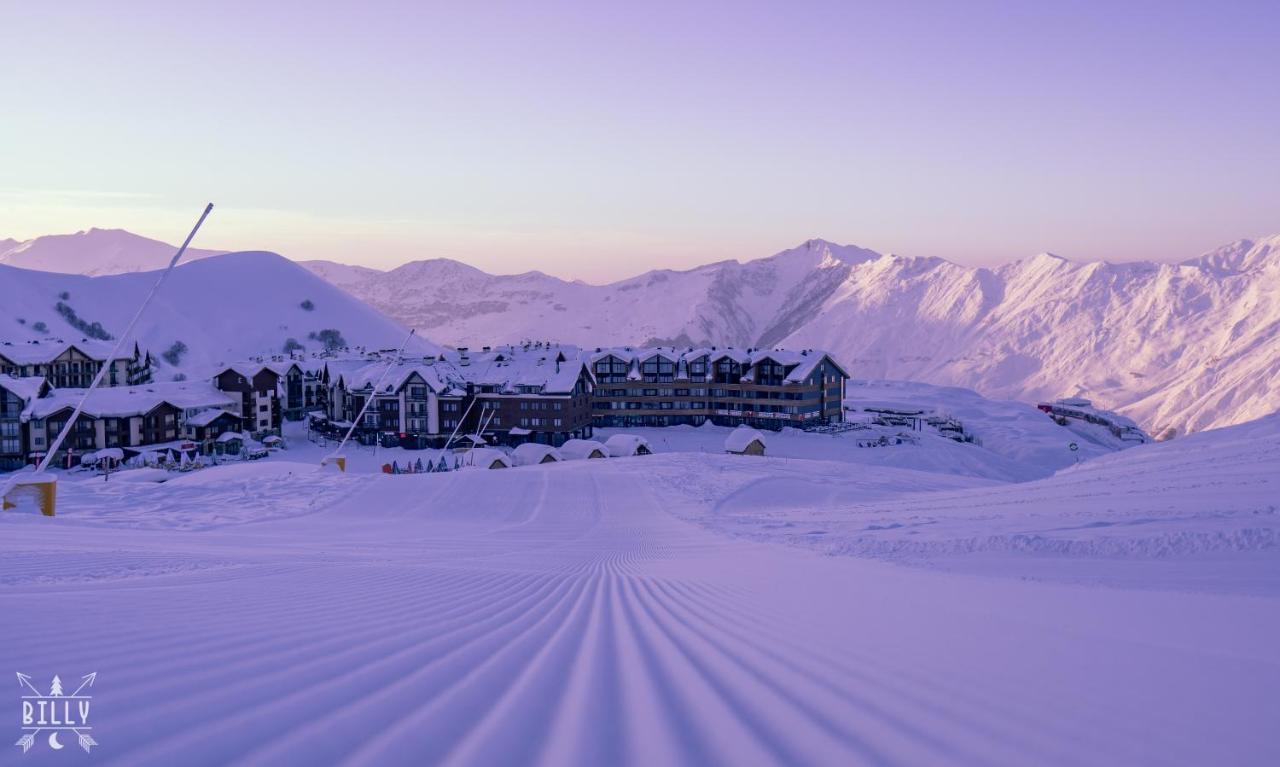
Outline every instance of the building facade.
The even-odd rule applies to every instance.
[[[788,426],[798,428],[840,421],[847,372],[825,352],[774,350],[624,348],[599,350],[590,356],[596,387],[591,410],[597,427],[700,425],[706,421],[725,426],[745,425],[775,430]]]
[[[113,349],[102,342],[82,340],[77,342],[50,341],[0,344],[0,373],[16,377],[43,377],[55,388],[87,388],[102,367],[107,367],[101,386],[123,386],[143,384],[150,381],[152,372],[151,358],[135,345],[133,354],[109,359]]]
[[[575,352],[571,357],[558,348],[539,344],[520,347],[487,348],[475,354],[464,348],[417,360],[391,361],[369,358],[329,361],[321,377],[329,383],[325,419],[313,419],[313,426],[337,436],[355,424],[354,436],[361,442],[414,448],[439,447],[466,435],[478,435],[487,443],[519,444],[525,442],[559,445],[566,440],[589,436],[592,428],[590,402],[593,380],[585,363]]]
[[[232,395],[238,399],[238,415],[243,419],[244,429],[257,436],[273,433],[279,434],[283,412],[281,405],[279,387],[281,380],[281,374],[267,365],[239,365],[226,368],[214,377],[213,384],[218,390]]]
[[[16,378],[0,375],[0,447],[0,470],[12,470],[41,460],[51,447],[83,397],[84,407],[51,463],[58,466],[75,466],[83,453],[109,448],[141,452],[145,449],[171,447],[182,449],[186,420],[212,412],[220,413],[236,407],[237,401],[206,383],[182,382],[125,387],[98,388],[85,397],[85,389],[54,389],[43,377]]]

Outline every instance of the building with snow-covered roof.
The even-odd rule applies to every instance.
[[[183,436],[199,445],[202,454],[208,455],[215,453],[218,438],[227,433],[240,433],[243,429],[244,420],[238,414],[230,409],[209,408],[184,419]]]
[[[466,452],[461,458],[461,467],[466,468],[473,467],[477,468],[492,469],[510,468],[512,464],[511,459],[500,450],[492,448],[476,448]]]
[[[564,460],[564,456],[556,449],[550,446],[531,442],[521,444],[514,448],[511,454],[512,463],[517,466],[523,466],[558,462]]]
[[[591,436],[591,374],[576,349],[537,345],[488,348],[476,353],[464,348],[422,358],[405,358],[397,361],[371,356],[328,361],[323,375],[329,386],[325,419],[328,423],[357,421],[356,436],[363,443],[419,448],[457,442],[460,435],[482,433],[490,443],[518,444],[525,441],[555,446],[568,439]],[[318,418],[312,425],[319,429],[329,428]]]
[[[43,376],[18,377],[0,373],[0,471],[21,469],[27,462],[28,424],[24,414],[30,402],[48,392],[49,384]]]
[[[613,434],[604,443],[610,457],[624,457],[640,455],[648,455],[653,452],[649,442],[641,436],[629,434]]]
[[[1047,402],[1038,403],[1037,408],[1053,417],[1059,423],[1064,425],[1071,420],[1091,424],[1105,428],[1118,440],[1140,444],[1152,441],[1151,437],[1138,426],[1132,419],[1114,412],[1097,408],[1089,399],[1078,397],[1069,397]]]
[[[184,421],[189,418],[201,419],[207,411],[235,408],[235,400],[208,383],[191,381],[96,389],[85,395],[86,389],[58,389],[47,387],[40,390],[38,395],[25,399],[20,416],[24,463],[36,460],[45,454],[82,399],[84,403],[80,414],[54,460],[57,465],[74,465],[82,454],[107,448],[129,449],[159,444],[184,443]]]
[[[280,402],[280,391],[281,375],[270,366],[260,363],[247,363],[225,366],[211,379],[217,389],[230,395],[236,400],[237,413],[243,420],[244,429],[256,436],[279,431],[283,412]]]
[[[566,459],[574,460],[608,458],[609,454],[605,445],[595,440],[585,439],[572,439],[567,441],[560,447],[560,451]]]
[[[732,427],[741,424],[776,430],[785,426],[804,427],[842,420],[841,404],[848,374],[828,353],[817,350],[747,349],[723,348],[624,347],[598,350],[588,357],[597,383],[592,403],[594,424],[604,427],[699,425],[707,421]]]
[[[21,343],[0,342],[0,373],[18,377],[44,377],[55,388],[87,388],[102,367],[107,365],[107,371],[103,378],[101,386],[121,386],[145,383],[151,379],[152,366],[150,354],[144,354],[135,343],[131,353],[123,353],[112,358],[114,343],[88,339],[65,341],[61,339],[46,339]]]
[[[745,425],[740,425],[727,435],[724,444],[726,452],[745,455],[763,455],[765,451],[765,437],[757,430]]]

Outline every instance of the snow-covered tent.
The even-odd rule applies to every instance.
[[[575,439],[570,439],[559,448],[560,452],[568,460],[607,458],[609,454],[605,445],[595,440]]]
[[[740,425],[725,438],[724,447],[727,452],[736,454],[761,455],[765,454],[765,439],[762,433],[755,429],[745,425]]]
[[[627,434],[616,434],[609,437],[604,443],[611,457],[621,457],[639,455],[648,455],[653,452],[647,440],[637,435]]]
[[[512,452],[511,456],[513,463],[517,466],[522,466],[556,462],[564,460],[564,456],[552,446],[535,443],[525,443],[516,447]]]
[[[511,468],[511,461],[506,454],[500,450],[492,448],[477,448],[467,452],[463,457],[464,465],[474,467],[489,469]]]

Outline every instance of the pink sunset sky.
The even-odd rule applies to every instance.
[[[0,239],[114,226],[164,240],[179,240],[207,199],[219,205],[202,247],[275,250],[295,259],[319,258],[384,267],[419,258],[453,257],[497,273],[529,269],[599,282],[657,267],[683,268],[718,259],[760,257],[816,236],[898,253],[987,265],[1048,250],[1076,259],[1184,259],[1231,240],[1280,232],[1280,7],[1275,3],[513,3],[125,3],[6,3],[1,11],[6,63],[0,81]]]

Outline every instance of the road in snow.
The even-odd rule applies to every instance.
[[[675,455],[510,469],[416,476],[320,475],[303,465],[268,463],[212,469],[167,484],[65,483],[62,515],[52,520],[11,514],[0,517],[0,640],[5,666],[46,681],[94,672],[95,764],[343,764],[1276,764],[1280,758],[1280,602],[1277,597],[1091,587],[931,571],[725,535],[701,518],[729,496],[707,485],[672,491]],[[893,488],[947,490],[985,481],[841,464],[848,490],[881,497]],[[686,457],[725,477],[771,465],[802,473],[806,462],[742,457]],[[49,763],[51,751],[8,748],[0,763]],[[833,465],[813,461],[814,481],[833,476]]]

